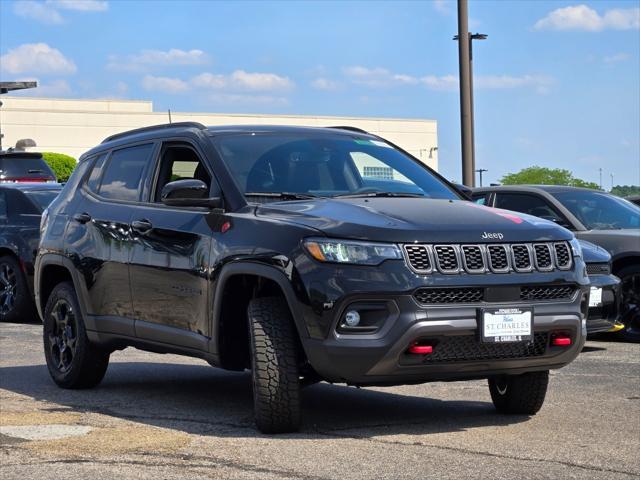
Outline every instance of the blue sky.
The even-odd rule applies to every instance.
[[[103,98],[112,97],[153,100],[155,110],[270,113],[426,118],[438,120],[440,171],[452,180],[461,178],[457,44],[451,38],[457,31],[455,3],[449,0],[397,2],[247,2],[87,0],[0,1],[0,75],[3,80],[38,79],[41,86],[34,96]],[[599,182],[598,168],[603,168],[603,184],[608,189],[612,173],[616,184],[640,184],[640,5],[639,1],[510,1],[470,0],[470,30],[488,34],[488,40],[474,43],[476,166],[488,169],[485,182],[533,164],[570,169],[579,178]]]

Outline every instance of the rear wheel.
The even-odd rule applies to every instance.
[[[91,388],[100,383],[106,372],[109,360],[109,352],[99,348],[88,340],[81,312],[73,285],[69,282],[62,282],[54,288],[47,302],[44,313],[44,324],[43,335],[45,356],[49,372],[55,383],[62,388],[76,389]]]
[[[25,276],[17,259],[11,256],[5,255],[0,258],[0,321],[13,322],[23,321],[28,319],[34,314],[33,305]]]
[[[488,382],[491,396],[494,405],[499,412],[509,414],[518,414],[533,415],[537,413],[543,405],[547,390],[549,375],[548,371],[534,372],[517,375],[509,375],[490,378]]]
[[[638,343],[640,342],[640,265],[632,265],[621,269],[615,273],[621,280],[621,293],[622,297],[620,322],[625,325],[624,329],[615,334],[627,341]]]
[[[255,419],[258,429],[264,433],[280,433],[293,432],[299,430],[301,405],[300,386],[300,375],[298,363],[298,341],[290,312],[286,303],[281,297],[256,298],[250,302],[248,309],[249,328],[251,341],[251,357]]]

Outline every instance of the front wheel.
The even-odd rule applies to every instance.
[[[17,322],[27,320],[32,317],[34,311],[25,276],[16,257],[6,255],[0,257],[0,321],[13,322]]]
[[[299,429],[301,410],[300,377],[298,362],[298,341],[290,312],[286,303],[281,297],[255,298],[250,303],[248,309],[249,328],[251,344],[251,358],[255,419],[258,429],[264,433],[282,433],[293,432]]]
[[[82,315],[73,285],[69,282],[62,282],[54,288],[47,302],[44,313],[44,324],[43,335],[45,356],[49,372],[55,383],[62,388],[76,389],[91,388],[100,383],[106,372],[110,356],[108,352],[89,342],[87,337]]]
[[[540,409],[544,402],[548,386],[549,374],[548,370],[541,372],[534,372],[517,375],[508,375],[490,378],[488,382],[491,396],[494,406],[500,413],[513,414],[535,415]]]

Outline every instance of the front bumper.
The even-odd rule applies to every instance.
[[[479,338],[478,325],[479,306],[418,307],[410,295],[384,299],[377,297],[378,301],[392,301],[399,309],[378,333],[364,335],[343,335],[336,332],[325,340],[305,340],[304,346],[309,362],[320,376],[329,381],[359,385],[385,385],[482,378],[502,374],[515,374],[559,368],[574,360],[584,345],[586,332],[580,309],[584,307],[587,289],[582,287],[572,302],[535,304],[533,321],[534,341],[531,345],[517,344],[482,344]],[[425,339],[435,343],[433,354],[423,356],[406,353],[412,342]],[[573,341],[569,347],[551,346],[551,333],[560,331],[569,335]],[[499,307],[504,305],[483,304],[482,308]],[[527,307],[532,305],[520,304],[518,306]]]
[[[592,334],[609,331],[615,326],[620,314],[620,303],[621,299],[620,290],[620,282],[619,278],[613,275],[593,275],[589,277],[591,284],[591,288],[602,288],[602,303],[598,306],[589,307],[587,318],[587,330],[588,334]]]

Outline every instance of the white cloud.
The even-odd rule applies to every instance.
[[[46,4],[53,6],[60,9],[88,12],[100,12],[108,10],[108,2],[101,0],[47,0]]]
[[[609,64],[621,62],[628,60],[630,57],[629,53],[621,52],[619,53],[614,54],[607,56],[606,55],[603,59],[604,62]]]
[[[155,50],[143,50],[136,54],[129,55],[122,57],[115,55],[109,56],[109,61],[106,67],[111,70],[137,72],[144,71],[158,67],[184,66],[203,65],[209,63],[210,59],[204,51],[196,49],[186,51],[178,49],[171,49],[167,51]]]
[[[169,77],[160,77],[148,75],[143,78],[142,85],[147,90],[166,90],[176,93],[194,89],[219,91],[229,95],[249,91],[262,92],[270,92],[291,90],[295,85],[289,78],[272,73],[255,73],[237,70],[227,75],[204,72],[187,80]],[[262,99],[255,95],[257,101],[265,100],[266,96]],[[236,103],[239,103],[240,95],[239,94]],[[234,98],[230,95],[229,99]]]
[[[289,104],[289,101],[283,97],[264,95],[238,94],[214,93],[208,97],[209,101],[214,104],[227,105],[277,105],[281,106]]]
[[[250,73],[243,70],[235,70],[230,76],[229,81],[231,85],[250,90],[264,91],[285,90],[291,89],[295,84],[287,77],[280,76],[272,73]]]
[[[332,91],[339,90],[340,86],[339,82],[334,81],[330,79],[324,77],[320,77],[315,79],[311,82],[311,86],[316,89],[326,91]]]
[[[444,15],[450,14],[452,10],[455,6],[454,0],[433,0],[433,6],[436,11]]]
[[[355,84],[376,88],[389,87],[396,85],[407,85],[420,83],[418,79],[409,75],[393,73],[386,69],[380,67],[370,68],[359,66],[351,66],[343,69],[344,74]]]
[[[45,3],[31,0],[21,0],[14,3],[14,13],[21,17],[31,19],[46,24],[61,24],[65,21],[58,11]]]
[[[24,44],[10,50],[5,54],[0,57],[0,71],[15,75],[16,74],[51,74],[66,75],[75,73],[77,68],[74,62],[66,57],[58,50],[44,43],[36,43],[32,44]]]
[[[554,82],[554,78],[544,75],[527,75],[520,76],[500,75],[485,75],[474,78],[474,87],[481,89],[509,89],[525,87],[533,87],[537,93],[544,94],[548,93]]]
[[[534,29],[539,30],[556,30],[560,31],[573,30],[589,31],[593,32],[600,31],[607,29],[622,30],[640,29],[640,8],[618,9],[606,10],[602,16],[596,11],[586,5],[582,4],[557,9],[551,12],[546,16],[535,23]]]
[[[183,80],[177,78],[163,77],[159,77],[148,75],[142,79],[142,85],[145,90],[152,91],[159,91],[170,94],[187,92],[190,88],[189,84]]]
[[[458,88],[458,77],[454,75],[448,75],[440,76],[428,75],[430,76],[425,76],[420,79],[420,82],[427,87],[433,90],[437,90],[446,91],[454,90]]]

